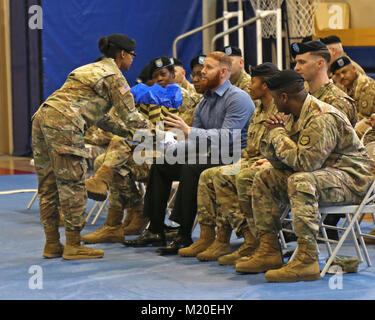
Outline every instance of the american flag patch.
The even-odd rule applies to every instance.
[[[123,95],[124,95],[128,92],[130,91],[130,86],[127,84],[125,84],[125,85],[119,88],[120,93]]]

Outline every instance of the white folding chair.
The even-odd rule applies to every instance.
[[[91,223],[93,225],[94,225],[99,217],[106,207],[108,203],[108,195],[107,197],[100,205],[100,201],[95,201],[94,205],[93,206],[89,212],[86,218],[86,222],[88,222],[91,216],[97,208],[97,212],[94,218]]]
[[[353,241],[358,258],[361,261],[365,260],[369,267],[372,265],[365,242],[363,238],[366,237],[375,239],[375,236],[367,234],[362,232],[360,227],[359,220],[360,216],[364,213],[375,213],[375,180],[371,185],[362,201],[360,205],[325,206],[319,206],[319,226],[323,236],[317,239],[325,242],[329,257],[324,267],[320,273],[321,277],[324,277],[336,256],[338,252],[342,247],[343,243],[347,240],[349,234],[353,235],[351,240]],[[325,225],[323,222],[325,218],[328,214],[345,214],[346,218],[346,223],[345,223],[339,227],[335,226]],[[343,231],[338,241],[334,240],[328,239],[326,231],[329,228]],[[287,221],[289,212],[286,209],[281,216],[281,223]],[[298,246],[290,259],[291,260],[296,256]],[[337,243],[334,249],[332,251],[331,243]],[[283,229],[280,231],[293,232],[293,230]],[[286,247],[285,241],[284,244],[281,239],[282,246]],[[359,240],[360,246],[358,243]]]

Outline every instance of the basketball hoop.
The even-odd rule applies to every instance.
[[[289,34],[289,38],[294,39],[300,39],[315,34],[315,25],[314,21],[317,5],[321,0],[286,0],[288,20]]]
[[[317,6],[315,4],[322,0],[286,0],[289,32],[289,38],[302,38],[313,35],[315,33],[314,24],[314,20]],[[255,14],[265,11],[265,12],[279,9],[285,0],[250,0],[252,6]],[[262,38],[276,38],[276,15],[269,15],[262,19]]]
[[[256,15],[262,12],[273,11],[280,8],[284,0],[250,0],[250,2]],[[272,14],[263,18],[261,22],[262,28],[262,38],[269,38],[271,37],[276,38],[276,15]]]

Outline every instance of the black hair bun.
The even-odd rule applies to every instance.
[[[108,53],[109,46],[109,42],[108,37],[104,37],[100,38],[98,42],[98,46],[100,51],[101,52],[106,55],[107,51]]]

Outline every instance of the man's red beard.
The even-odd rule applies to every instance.
[[[203,80],[200,86],[200,89],[203,91],[205,91],[218,87],[220,83],[220,71],[216,71],[218,72],[211,78],[207,78],[204,82]]]

